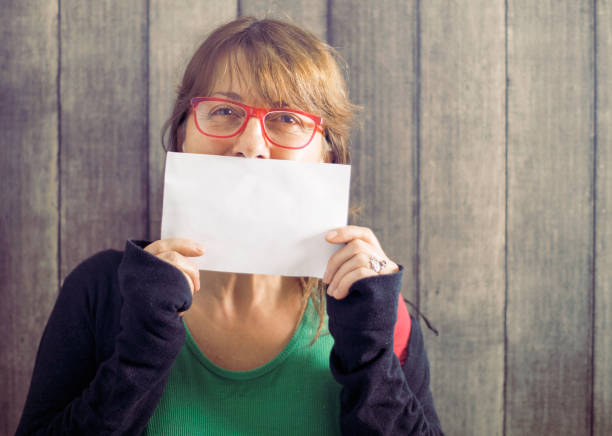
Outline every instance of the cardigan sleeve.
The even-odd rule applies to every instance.
[[[399,272],[360,279],[353,284],[347,297],[339,301],[327,295],[327,306],[330,332],[335,339],[330,358],[330,367],[335,380],[342,385],[340,423],[343,434],[378,435],[443,435],[429,388],[429,367],[420,326],[413,317],[406,361],[402,367],[393,349],[393,335],[396,321],[403,266]]]
[[[185,332],[177,312],[187,309],[191,303],[191,293],[187,282],[180,270],[143,250],[146,241],[127,241],[124,253],[109,250],[89,258],[72,271],[64,282],[43,334],[37,355],[28,396],[16,434],[138,434],[142,432],[160,399],[172,365],[184,342]],[[100,349],[106,341],[110,344],[107,356]],[[107,318],[116,320],[115,325],[107,323]]]

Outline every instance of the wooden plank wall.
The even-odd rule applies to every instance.
[[[420,119],[420,291],[421,309],[434,319],[441,332],[439,339],[426,331],[436,403],[442,412],[441,420],[449,434],[503,434],[504,341],[504,209],[505,187],[504,82],[504,3],[483,0],[470,2],[470,7],[443,1],[420,2],[421,78]]]
[[[13,434],[21,412],[40,335],[64,277],[84,258],[108,246],[121,249],[127,237],[155,239],[159,237],[164,158],[160,135],[187,60],[209,30],[238,15],[271,16],[295,21],[336,47],[348,66],[350,96],[364,108],[353,136],[352,206],[362,206],[364,211],[350,221],[373,228],[387,253],[405,267],[403,294],[420,307],[440,331],[439,337],[424,327],[435,401],[444,429],[448,435],[504,435],[543,434],[604,436],[612,433],[612,139],[612,30],[612,5],[609,0],[554,1],[498,0],[428,1],[268,0],[199,1],[139,0],[131,2],[59,0],[55,2],[29,0],[4,4],[0,15],[1,47],[0,161],[2,212],[0,216],[0,297],[0,370],[0,434]]]
[[[41,333],[57,294],[59,284],[58,209],[58,95],[57,91],[58,69],[58,3],[39,1],[20,1],[4,7],[0,17],[0,27],[3,41],[0,45],[0,129],[4,132],[0,136],[0,197],[2,202],[0,217],[0,324],[3,332],[0,341],[0,434],[6,435],[13,434],[24,402]]]
[[[60,11],[60,162],[59,168],[60,260],[61,280],[82,260],[103,246],[116,247],[127,233],[145,239],[147,228],[147,51],[147,1],[143,0],[126,2],[119,8],[113,0],[84,3],[77,0],[62,0]]]
[[[597,0],[595,4],[595,42],[594,46],[596,67],[595,72],[595,166],[595,224],[594,251],[595,255],[594,270],[594,315],[593,386],[594,394],[593,435],[603,435],[612,433],[612,264],[612,85],[612,25],[612,0]]]
[[[586,434],[591,425],[592,393],[592,346],[593,256],[594,68],[593,7],[579,2],[567,2],[562,6],[555,0],[535,2],[526,0],[510,2],[508,13],[508,195],[507,204],[508,276],[507,328],[508,336],[506,410],[507,435],[542,434],[558,434],[560,428],[566,434]],[[535,32],[541,35],[537,44],[532,43]]]
[[[369,0],[333,2],[329,14],[328,38],[332,46],[336,47],[349,66],[349,90],[352,101],[364,107],[352,139],[351,207],[362,207],[363,212],[350,221],[355,224],[369,227],[374,231],[387,255],[405,266],[403,278],[403,289],[405,296],[418,303],[416,275],[417,251],[417,143],[416,101],[417,96],[416,53],[417,36],[416,28],[416,1],[386,0],[378,2],[379,7],[372,9]]]

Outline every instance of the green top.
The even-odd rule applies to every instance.
[[[313,346],[309,346],[317,327],[317,318],[310,299],[303,318],[286,347],[271,361],[255,369],[246,371],[230,371],[215,365],[201,352],[186,326],[186,340],[171,370],[165,390],[144,434],[149,435],[305,435],[340,435],[339,419],[340,413],[340,385],[333,379],[329,367],[329,356],[334,340],[328,332],[326,319],[321,335]]]

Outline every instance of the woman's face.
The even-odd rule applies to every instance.
[[[248,120],[247,125],[241,133],[234,137],[221,139],[207,136],[199,132],[195,124],[193,111],[191,111],[186,123],[185,140],[182,146],[182,151],[190,153],[212,154],[217,155],[257,158],[293,160],[308,162],[322,162],[326,161],[325,157],[326,143],[321,133],[317,131],[311,142],[304,149],[287,149],[275,146],[266,139],[262,131],[261,124],[258,118],[252,117]],[[236,101],[250,106],[265,107],[261,99],[250,91],[254,88],[244,81],[237,80],[229,81],[229,75],[221,75],[214,83],[210,97],[216,97]]]

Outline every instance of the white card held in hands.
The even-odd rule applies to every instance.
[[[326,242],[325,235],[329,230],[347,225],[350,177],[350,165],[299,162],[286,160],[256,159],[188,153],[168,152],[166,162],[161,234],[162,239],[172,237],[188,238],[204,245],[206,254],[192,259],[199,269],[240,273],[322,277],[330,256],[342,246]]]

